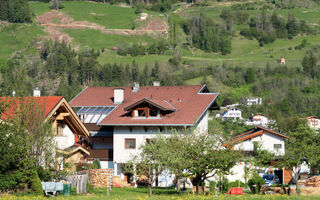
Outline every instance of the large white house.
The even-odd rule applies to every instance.
[[[122,165],[127,162],[135,155],[140,153],[139,147],[144,144],[151,138],[156,136],[157,134],[170,135],[170,130],[174,129],[181,130],[186,128],[193,127],[200,133],[206,133],[208,130],[208,111],[217,107],[216,101],[218,93],[210,93],[206,86],[154,86],[140,87],[137,83],[132,87],[89,87],[85,89],[72,100],[69,104],[76,110],[78,115],[90,132],[90,144],[88,148],[92,158],[98,158],[101,160],[102,168],[113,168],[114,174],[129,180],[128,174],[124,174],[122,170]]]
[[[65,99],[61,96],[40,96],[40,91],[34,91],[34,97],[0,97],[0,102],[9,103],[9,108],[1,116],[1,120],[5,121],[15,116],[17,111],[21,110],[22,105],[24,110],[23,110],[26,117],[30,117],[30,120],[42,120],[51,122],[52,129],[54,137],[53,137],[55,148],[53,152],[53,156],[56,160],[56,169],[63,170],[63,162],[69,162],[73,164],[77,164],[85,161],[85,160],[91,154],[82,147],[83,141],[89,136],[89,132]],[[70,165],[69,170],[73,171],[77,170],[75,165]]]
[[[289,138],[286,135],[261,126],[257,126],[243,133],[241,133],[231,138],[231,143],[226,145],[227,146],[231,145],[234,150],[242,151],[245,155],[249,156],[246,158],[231,169],[231,174],[226,177],[231,181],[235,181],[239,180],[243,182],[245,181],[245,167],[253,168],[258,169],[263,173],[272,171],[274,173],[278,176],[281,183],[288,183],[292,179],[292,175],[289,172],[282,169],[274,169],[272,162],[270,162],[270,166],[266,167],[252,165],[249,158],[255,154],[255,151],[258,147],[262,149],[270,152],[277,156],[284,155],[285,151],[285,140]]]

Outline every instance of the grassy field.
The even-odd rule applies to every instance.
[[[36,51],[35,42],[39,40],[37,38],[45,34],[42,27],[32,24],[10,24],[0,29],[0,64],[5,62],[14,52],[19,51],[23,52],[27,50],[28,52],[32,51]]]
[[[40,2],[31,1],[30,3],[29,1],[29,6],[32,13],[34,17],[37,16],[38,16],[50,11],[51,10],[50,7],[50,3],[46,3]]]
[[[238,200],[284,200],[288,199],[293,200],[307,200],[320,199],[320,197],[314,196],[303,196],[299,197],[295,196],[279,195],[244,195],[238,196],[220,195],[201,195],[201,196],[190,194],[181,194],[177,193],[174,189],[170,188],[155,188],[153,191],[153,197],[149,198],[147,194],[147,188],[113,188],[108,197],[106,189],[99,189],[95,190],[93,194],[77,195],[70,196],[66,197],[60,196],[54,199],[61,200],[83,200],[81,199],[90,200],[103,200],[107,199],[118,200],[141,200],[145,199],[162,200],[169,200],[167,199],[176,200],[221,200],[225,199]],[[7,195],[2,197],[2,199],[11,200],[44,200],[49,198],[39,196],[25,195],[24,196],[18,195]]]
[[[63,11],[75,20],[78,21],[87,21],[99,24],[105,26],[106,28],[119,29],[131,29],[134,23],[134,21],[139,16],[134,13],[135,10],[131,8],[117,6],[99,3],[90,2],[82,1],[67,1],[62,3],[64,7]]]
[[[128,45],[134,43],[132,42],[139,43],[149,43],[154,40],[151,37],[147,36],[136,36],[132,35],[130,36],[126,36],[110,34],[105,34],[98,30],[86,29],[64,29],[63,31],[73,38],[73,44],[75,45],[80,44],[81,46],[85,46],[87,45],[92,48],[99,50],[104,49],[102,48],[108,49],[112,46],[118,47],[120,44],[124,44]]]

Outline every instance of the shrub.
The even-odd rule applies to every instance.
[[[32,172],[30,176],[30,190],[34,193],[39,195],[43,193],[43,191],[41,181],[36,170],[32,171]]]
[[[261,187],[265,182],[265,181],[262,177],[258,176],[260,175],[256,173],[254,174],[253,175],[252,180],[251,178],[248,182],[248,184],[252,193],[255,194],[259,194],[261,189]]]
[[[95,163],[96,167],[95,169],[101,169],[101,164],[99,159],[94,159],[93,164],[94,165]]]
[[[37,167],[36,170],[41,181],[49,181],[51,180],[53,176],[52,169],[44,169],[41,167]]]
[[[23,178],[24,176],[22,172],[20,171],[14,171],[13,173],[1,174],[0,175],[0,192],[4,192],[6,191],[15,189]]]
[[[228,179],[223,179],[222,181],[218,181],[218,182],[217,186],[220,192],[223,193],[227,193],[229,191],[230,187],[230,185]]]
[[[210,193],[213,194],[214,194],[216,185],[216,182],[212,181],[209,182]]]

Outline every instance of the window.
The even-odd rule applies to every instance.
[[[136,147],[136,139],[127,139],[126,137],[125,142],[125,149],[135,149]]]
[[[150,144],[151,140],[150,138],[146,138],[146,144]]]
[[[282,148],[282,144],[274,144],[274,149],[281,149]]]

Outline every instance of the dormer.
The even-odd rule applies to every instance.
[[[146,98],[137,101],[123,109],[126,111],[128,111],[128,115],[130,115],[132,119],[160,119],[164,116],[168,114],[176,111],[176,108],[171,104],[165,100],[158,100],[154,99],[150,100]]]

